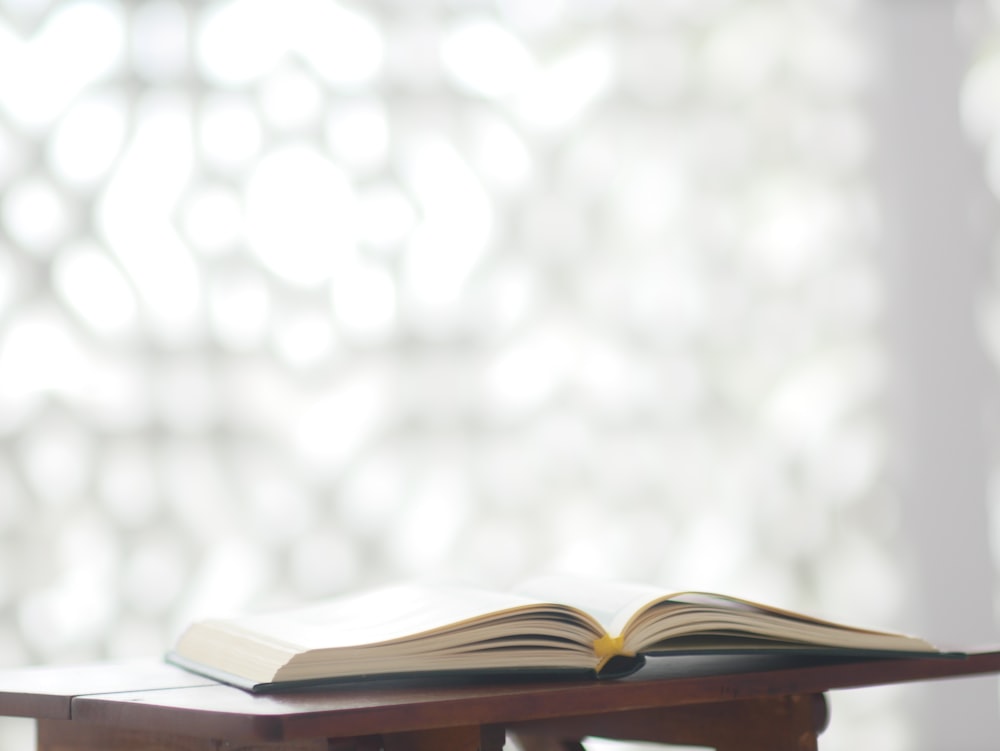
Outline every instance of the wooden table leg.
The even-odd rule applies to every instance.
[[[817,751],[818,736],[826,727],[828,716],[825,698],[821,695],[798,695],[675,707],[655,710],[641,710],[602,714],[583,717],[520,723],[510,729],[526,751],[568,751],[581,748],[586,736],[669,744],[703,746],[723,751]]]
[[[523,751],[586,751],[586,750],[581,740],[561,739],[540,735],[515,733],[518,745]]]

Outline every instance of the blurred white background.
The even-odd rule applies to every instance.
[[[918,632],[953,647],[993,641],[994,629],[996,380],[992,358],[1000,349],[995,239],[1000,171],[1000,2],[633,0],[106,1],[0,0],[0,667],[158,655],[193,616],[300,601],[412,575],[449,575],[501,588],[537,571],[562,570],[725,591],[854,622]],[[1000,725],[993,679],[931,689],[882,689],[836,696],[824,749],[993,748]],[[29,725],[0,723],[4,749],[30,746]],[[943,744],[943,722],[965,734]]]

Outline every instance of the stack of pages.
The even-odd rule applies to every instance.
[[[851,658],[940,654],[934,646],[916,637],[843,625],[731,597],[700,592],[666,591],[651,586],[555,577],[537,578],[510,592],[495,592],[454,585],[404,584],[347,596],[288,611],[198,622],[187,628],[167,658],[172,662],[212,678],[256,691],[340,681],[422,676],[479,675],[515,672],[542,674],[573,672],[605,677],[625,675],[641,666],[646,656],[676,654],[804,654]]]

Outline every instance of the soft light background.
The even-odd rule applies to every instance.
[[[501,587],[537,571],[556,569],[727,591],[860,623],[911,630],[962,644],[994,634],[987,508],[994,378],[986,353],[1000,348],[991,248],[1000,178],[1000,63],[997,3],[728,0],[482,0],[233,2],[0,0],[0,667],[157,655],[192,616],[277,605],[414,575],[449,575]],[[836,697],[824,748],[918,748],[936,738],[919,689],[883,689]],[[994,682],[977,683],[967,748],[992,736],[997,712]],[[3,747],[30,747],[30,726],[7,720]]]

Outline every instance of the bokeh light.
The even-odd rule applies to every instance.
[[[297,601],[410,575],[454,575],[501,587],[539,569],[564,569],[730,591],[876,625],[896,625],[898,599],[857,595],[851,584],[863,575],[878,593],[901,589],[899,563],[884,551],[893,501],[884,493],[886,376],[879,336],[883,299],[874,247],[878,218],[870,193],[871,138],[863,108],[871,73],[855,3],[831,0],[794,8],[780,2],[502,0],[497,3],[119,0],[0,1],[0,535],[0,661],[6,665],[159,654],[187,619],[207,612]],[[967,125],[992,156],[999,153],[996,61],[975,63],[961,97]],[[899,749],[906,741],[887,694],[844,723],[856,734]],[[1000,353],[1000,316],[986,310],[983,319]],[[990,177],[1000,186],[1000,157],[990,156]]]

